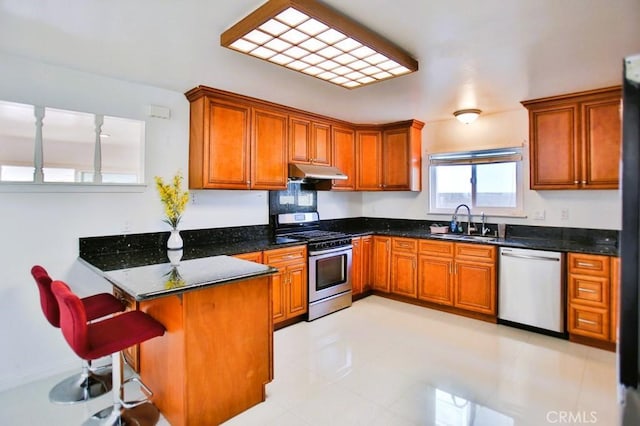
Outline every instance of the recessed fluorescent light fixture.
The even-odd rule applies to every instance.
[[[352,89],[418,71],[418,62],[402,49],[342,14],[315,0],[270,0],[264,4],[223,33],[220,38],[220,45],[335,84],[342,87]]]

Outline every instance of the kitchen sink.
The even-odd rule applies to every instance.
[[[449,240],[460,241],[474,241],[493,242],[498,240],[498,237],[476,235],[456,234],[430,234],[430,237],[433,238]]]

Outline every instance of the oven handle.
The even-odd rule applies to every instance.
[[[311,251],[309,252],[309,256],[317,256],[332,253],[343,251],[351,250],[353,246],[351,245],[345,245],[347,246],[343,246],[317,251]]]

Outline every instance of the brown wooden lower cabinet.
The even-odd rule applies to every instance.
[[[273,308],[273,319],[275,324],[307,313],[308,287],[307,255],[306,246],[295,246],[278,249],[263,251],[263,263],[277,268],[279,272],[272,276]]]
[[[413,298],[417,297],[418,258],[418,240],[414,239],[393,237],[391,245],[390,289],[392,293]]]
[[[143,342],[140,346],[140,378],[153,392],[153,401],[171,425],[218,425],[266,399],[265,385],[272,380],[273,342],[273,325],[271,317],[271,305],[270,276],[265,276],[186,292],[179,295],[169,295],[139,302],[139,309],[155,318],[165,326],[166,332],[163,336]]]
[[[362,271],[363,267],[363,263],[362,244],[361,237],[353,237],[352,240],[352,256],[351,273],[352,293],[352,297],[357,296],[363,293],[364,289],[364,284]]]
[[[419,271],[418,298],[422,300],[492,316],[497,315],[496,299],[497,295],[496,256],[496,247],[491,245],[471,244],[422,240],[419,247]]]
[[[270,265],[280,270],[277,274],[272,275],[272,309],[274,324],[302,315],[307,312],[308,289],[307,274],[308,276],[306,246],[296,246],[278,249],[238,254],[233,257]]]
[[[391,237],[381,236],[374,236],[372,243],[372,255],[371,276],[373,290],[375,290],[387,293],[390,291],[390,257]]]
[[[568,272],[567,277],[568,298],[567,311],[567,328],[571,339],[583,343],[597,345],[601,342],[607,344],[606,348],[612,349],[617,337],[618,294],[619,280],[619,258],[600,255],[577,253],[569,253],[567,257]]]
[[[363,291],[370,291],[372,288],[371,270],[373,238],[372,236],[362,236],[361,238],[362,266],[362,273]]]

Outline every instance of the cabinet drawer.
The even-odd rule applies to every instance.
[[[569,277],[569,293],[570,303],[575,303],[604,308],[609,308],[609,278],[597,277],[571,274]]]
[[[428,255],[444,257],[453,257],[454,251],[454,243],[450,242],[446,242],[429,240],[419,240],[419,253]]]
[[[263,263],[268,265],[272,265],[278,263],[282,263],[302,260],[306,261],[306,246],[294,246],[296,247],[291,247],[279,249],[269,250],[263,252]]]
[[[568,257],[569,271],[571,273],[590,275],[596,276],[609,277],[610,271],[610,258],[607,256],[593,255],[569,253]]]
[[[250,252],[248,253],[242,253],[234,255],[233,257],[258,263],[262,263],[262,260],[263,256],[262,252]]]
[[[458,259],[466,259],[476,261],[494,262],[496,258],[496,246],[477,244],[473,244],[455,243],[455,257]]]
[[[569,311],[569,333],[600,339],[607,340],[609,339],[609,322],[608,317],[609,313],[607,309],[570,306]]]
[[[392,238],[392,251],[402,251],[407,252],[416,253],[418,248],[418,241],[414,239],[402,238]]]

